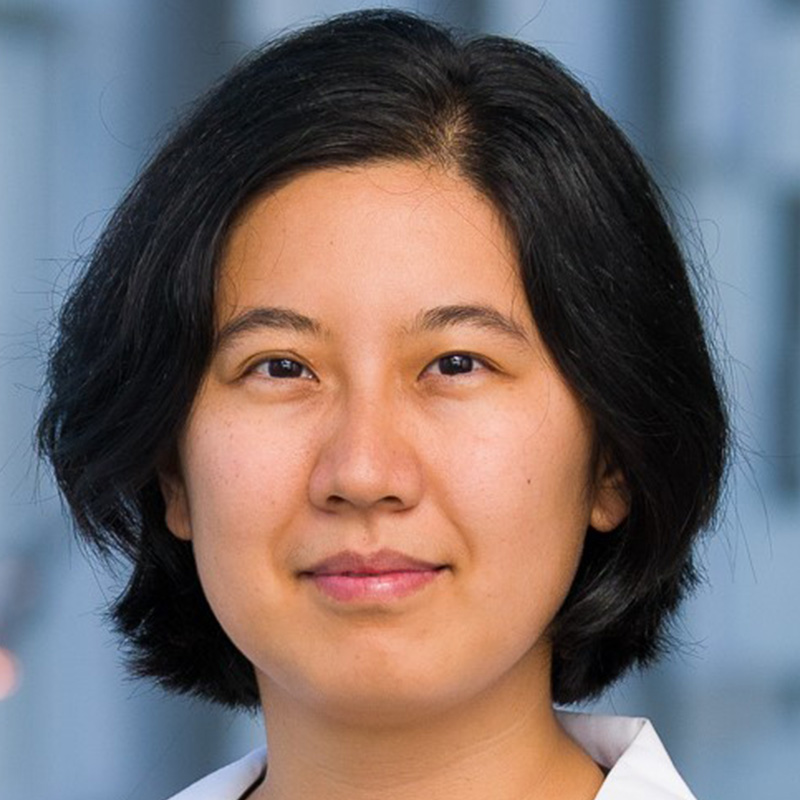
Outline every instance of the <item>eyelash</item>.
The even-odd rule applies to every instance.
[[[268,378],[279,380],[310,380],[316,377],[307,366],[297,359],[286,357],[270,357],[262,360],[254,364],[248,369],[247,374],[265,371]],[[448,360],[452,360],[457,364],[461,361],[462,366],[470,368],[461,372],[457,371],[449,373],[445,372],[440,373],[442,377],[453,377],[472,374],[476,371],[493,368],[483,359],[467,352],[451,352],[438,357],[424,368],[423,375],[437,364],[441,369]],[[271,371],[274,364],[278,370],[277,365],[282,365],[287,371],[297,373],[293,374],[276,375]]]
[[[464,372],[444,373],[440,373],[445,377],[454,377],[458,375],[471,374],[476,371],[481,371],[485,369],[490,369],[489,364],[484,360],[472,354],[463,352],[454,352],[440,356],[428,365],[423,372],[423,374],[435,365],[442,367],[443,363],[451,359],[461,359],[472,368]]]
[[[283,379],[301,379],[308,380],[316,378],[308,367],[298,360],[290,357],[272,357],[261,360],[254,364],[248,369],[248,373],[253,372],[261,372],[262,368],[266,368],[266,377],[282,380]],[[301,374],[304,370],[308,375],[299,374],[279,375],[272,374],[271,367],[274,365],[282,365],[291,371],[291,367],[299,367]]]

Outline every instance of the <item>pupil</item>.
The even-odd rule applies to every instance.
[[[274,359],[270,361],[268,370],[271,377],[300,377],[302,373],[302,366],[297,362],[291,359],[285,358],[281,359]]]
[[[473,361],[472,357],[465,355],[451,355],[440,359],[440,369],[443,374],[448,375],[452,375],[466,373],[471,371],[473,366]]]

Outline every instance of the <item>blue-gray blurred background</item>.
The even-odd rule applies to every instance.
[[[570,67],[638,145],[676,208],[690,254],[713,274],[711,326],[728,353],[725,364],[741,444],[722,530],[704,547],[709,585],[687,607],[680,626],[685,649],[648,676],[631,678],[604,702],[603,708],[651,716],[699,799],[798,798],[800,791],[800,469],[800,6],[798,0],[510,0],[420,1],[402,5],[473,30],[515,35],[548,49]],[[157,800],[260,742],[257,723],[174,698],[124,677],[117,644],[102,624],[102,608],[115,589],[112,579],[88,565],[69,534],[58,500],[31,453],[31,431],[53,311],[115,202],[158,141],[193,97],[256,44],[278,31],[362,4],[305,0],[0,0],[0,799],[5,800]]]

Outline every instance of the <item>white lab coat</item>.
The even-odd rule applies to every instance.
[[[650,722],[644,719],[558,712],[558,717],[565,730],[594,760],[609,772],[595,800],[696,800],[677,772]],[[264,772],[267,752],[261,747],[241,759],[213,773],[174,796],[171,800],[237,800]]]

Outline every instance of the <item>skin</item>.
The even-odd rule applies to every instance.
[[[588,525],[607,532],[628,513],[618,475],[592,462],[592,422],[552,363],[536,332],[520,281],[512,243],[495,208],[464,179],[433,166],[410,163],[383,163],[306,174],[250,204],[233,230],[223,259],[218,300],[219,343],[181,440],[178,472],[162,475],[169,527],[176,536],[192,540],[204,592],[224,629],[255,667],[270,745],[270,773],[253,798],[495,798],[594,798],[603,777],[596,765],[562,732],[551,710],[548,627],[572,584]],[[388,549],[437,566],[436,575],[419,590],[400,596],[370,595],[351,603],[331,598],[307,575],[320,561],[343,551],[367,555]]]

